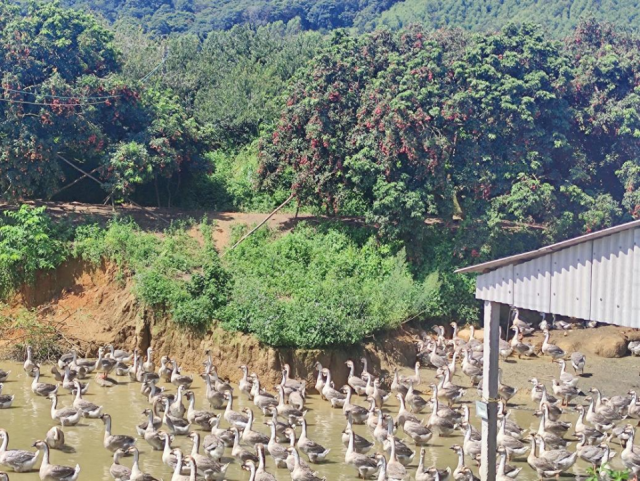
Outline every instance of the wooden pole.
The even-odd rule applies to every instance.
[[[482,421],[482,436],[480,473],[482,481],[494,481],[496,477],[497,427],[497,408],[499,356],[499,334],[500,304],[492,301],[485,301],[484,306],[484,355],[483,378],[483,401],[487,403],[487,419]]]
[[[234,244],[229,250],[224,252],[221,256],[224,256],[226,252],[233,250],[251,235],[261,227],[274,215],[291,201],[294,197],[294,193],[292,193],[287,200],[286,200],[266,217],[266,218]]]

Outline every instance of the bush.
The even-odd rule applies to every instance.
[[[54,226],[43,207],[34,208],[23,204],[17,211],[5,211],[0,219],[0,299],[6,299],[11,292],[21,284],[33,282],[36,272],[40,270],[49,270],[58,267],[67,257],[69,253],[67,246],[68,231],[63,228]]]
[[[374,332],[396,327],[403,321],[423,310],[435,291],[425,292],[423,288],[436,286],[416,283],[413,279],[406,263],[404,251],[377,242],[372,232],[359,229],[349,235],[344,226],[316,227],[300,224],[289,235],[277,237],[267,230],[259,231],[225,257],[234,276],[229,303],[219,310],[219,317],[225,327],[252,333],[260,340],[270,345],[310,348],[355,344]]]

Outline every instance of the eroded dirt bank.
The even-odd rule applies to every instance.
[[[415,329],[407,328],[372,339],[366,345],[344,349],[318,350],[275,349],[265,346],[249,335],[226,331],[214,324],[206,333],[198,334],[179,328],[162,316],[155,315],[138,303],[132,291],[133,280],[119,274],[116,267],[109,265],[96,267],[81,261],[69,261],[55,271],[39,275],[33,287],[25,287],[10,303],[9,313],[24,307],[36,310],[40,319],[56,327],[67,344],[76,346],[82,355],[95,356],[99,347],[111,343],[128,351],[136,347],[142,351],[151,345],[158,360],[163,354],[177,359],[185,369],[192,372],[201,369],[205,351],[210,350],[220,375],[235,381],[240,377],[239,365],[245,364],[267,382],[277,382],[280,369],[286,363],[290,363],[294,376],[308,379],[313,386],[316,373],[314,367],[317,361],[331,369],[337,386],[346,383],[346,360],[365,356],[377,372],[388,371],[395,365],[412,365],[415,361],[415,342],[419,334]],[[4,340],[5,352],[12,342]]]
[[[314,367],[317,361],[330,368],[337,386],[345,383],[347,374],[345,360],[366,357],[375,372],[391,373],[394,366],[412,366],[415,361],[415,341],[419,339],[421,331],[408,327],[378,336],[363,345],[345,349],[315,350],[275,349],[262,345],[251,336],[235,332],[229,332],[214,324],[206,333],[197,334],[179,328],[163,316],[155,315],[138,303],[132,291],[133,280],[120,274],[113,265],[94,266],[78,260],[68,262],[55,271],[39,275],[33,287],[23,287],[5,310],[9,315],[24,307],[37,311],[39,319],[55,327],[61,335],[66,348],[76,346],[82,355],[95,356],[99,347],[110,343],[130,351],[135,347],[143,351],[151,345],[154,349],[157,357],[167,355],[178,360],[187,371],[196,372],[201,369],[205,351],[210,350],[220,375],[236,382],[240,376],[239,366],[245,364],[267,382],[277,383],[281,367],[288,362],[292,367],[292,374],[300,378],[306,378],[312,386],[316,375]],[[598,356],[612,358],[628,355],[626,347],[630,340],[640,339],[640,331],[605,325],[595,330],[576,330],[567,335],[558,331],[553,331],[553,341],[568,352],[581,351],[593,358]],[[10,339],[0,340],[5,352],[15,343]],[[541,336],[537,334],[527,340],[539,346],[542,342]],[[476,336],[482,339],[482,330]]]

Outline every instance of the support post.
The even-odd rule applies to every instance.
[[[492,301],[485,301],[484,306],[484,355],[483,378],[483,399],[487,404],[487,420],[482,420],[482,437],[480,473],[482,481],[494,481],[496,477],[497,426],[497,404],[495,400],[498,395],[499,344],[499,334],[500,304]]]

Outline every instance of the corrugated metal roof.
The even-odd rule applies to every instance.
[[[589,241],[591,241],[620,232],[640,227],[640,220],[636,220],[631,222],[595,232],[543,247],[537,250],[511,256],[456,270],[455,273],[482,273],[490,271],[509,264],[518,264],[530,260],[570,247]]]

